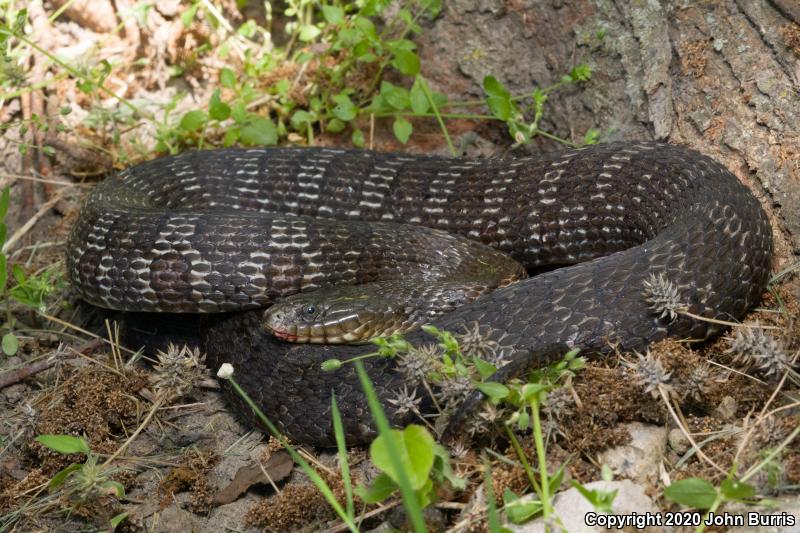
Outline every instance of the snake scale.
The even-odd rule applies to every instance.
[[[542,347],[557,343],[603,354],[611,341],[624,349],[639,349],[664,337],[706,339],[719,333],[720,326],[678,312],[725,320],[739,319],[759,298],[771,273],[772,231],[760,204],[729,170],[707,157],[685,147],[651,142],[609,143],[528,158],[467,160],[325,148],[267,148],[200,151],[157,159],[126,169],[97,187],[86,202],[67,246],[68,272],[83,299],[98,305],[119,310],[203,313],[182,320],[199,325],[210,364],[233,363],[239,383],[291,438],[311,444],[331,445],[330,396],[336,393],[349,443],[363,442],[374,435],[365,400],[351,364],[329,374],[320,370],[320,362],[332,357],[344,360],[371,350],[368,346],[287,344],[262,330],[260,307],[283,295],[329,283],[372,282],[382,271],[403,278],[403,264],[419,261],[417,254],[437,253],[444,232],[474,240],[508,254],[528,269],[550,268],[545,272],[494,291],[435,320],[436,327],[456,332],[477,322],[493,340],[526,365],[537,366]],[[405,384],[391,359],[369,359],[366,367],[384,402]],[[423,331],[406,335],[413,344],[431,341]],[[403,419],[387,404],[388,413],[399,423]],[[235,394],[228,398],[247,412]]]

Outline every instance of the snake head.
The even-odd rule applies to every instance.
[[[370,293],[369,285],[365,285],[316,290],[310,293],[293,295],[278,302],[266,310],[263,316],[262,325],[266,331],[283,340],[296,343],[355,344],[365,343],[375,337],[388,335],[405,331],[401,326],[405,323],[403,306],[398,307],[385,299],[380,291]]]

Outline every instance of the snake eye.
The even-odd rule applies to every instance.
[[[316,310],[315,306],[312,305],[308,305],[303,307],[302,311],[306,316],[310,316],[316,314]]]

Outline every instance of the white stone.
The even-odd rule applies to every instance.
[[[634,422],[626,425],[632,439],[630,443],[607,450],[601,453],[599,457],[600,463],[608,465],[617,477],[627,478],[642,484],[652,484],[657,481],[666,449],[667,437],[667,430],[663,427]]]
[[[591,503],[574,487],[556,494],[553,501],[555,515],[560,519],[560,526],[571,533],[604,533],[609,530],[603,527],[587,525],[587,519],[591,519],[592,513],[597,514]],[[645,513],[657,513],[658,509],[649,497],[645,493],[643,487],[628,480],[619,481],[601,481],[589,483],[583,486],[589,490],[618,491],[613,503],[613,515],[636,515],[644,519]],[[544,521],[541,517],[520,525],[508,523],[504,524],[509,530],[515,533],[545,533]],[[663,527],[650,526],[643,529],[629,527],[625,529],[653,533],[665,531]],[[556,527],[549,531],[557,531]]]

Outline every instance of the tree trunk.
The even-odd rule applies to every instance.
[[[800,13],[796,0],[719,0],[711,2],[668,0],[449,0],[439,18],[422,35],[423,73],[441,90],[458,100],[482,95],[482,78],[491,73],[516,93],[555,83],[576,64],[586,62],[594,69],[590,83],[550,94],[542,129],[579,140],[588,128],[600,128],[603,140],[656,139],[686,144],[723,162],[749,186],[771,212],[780,267],[800,250]]]

